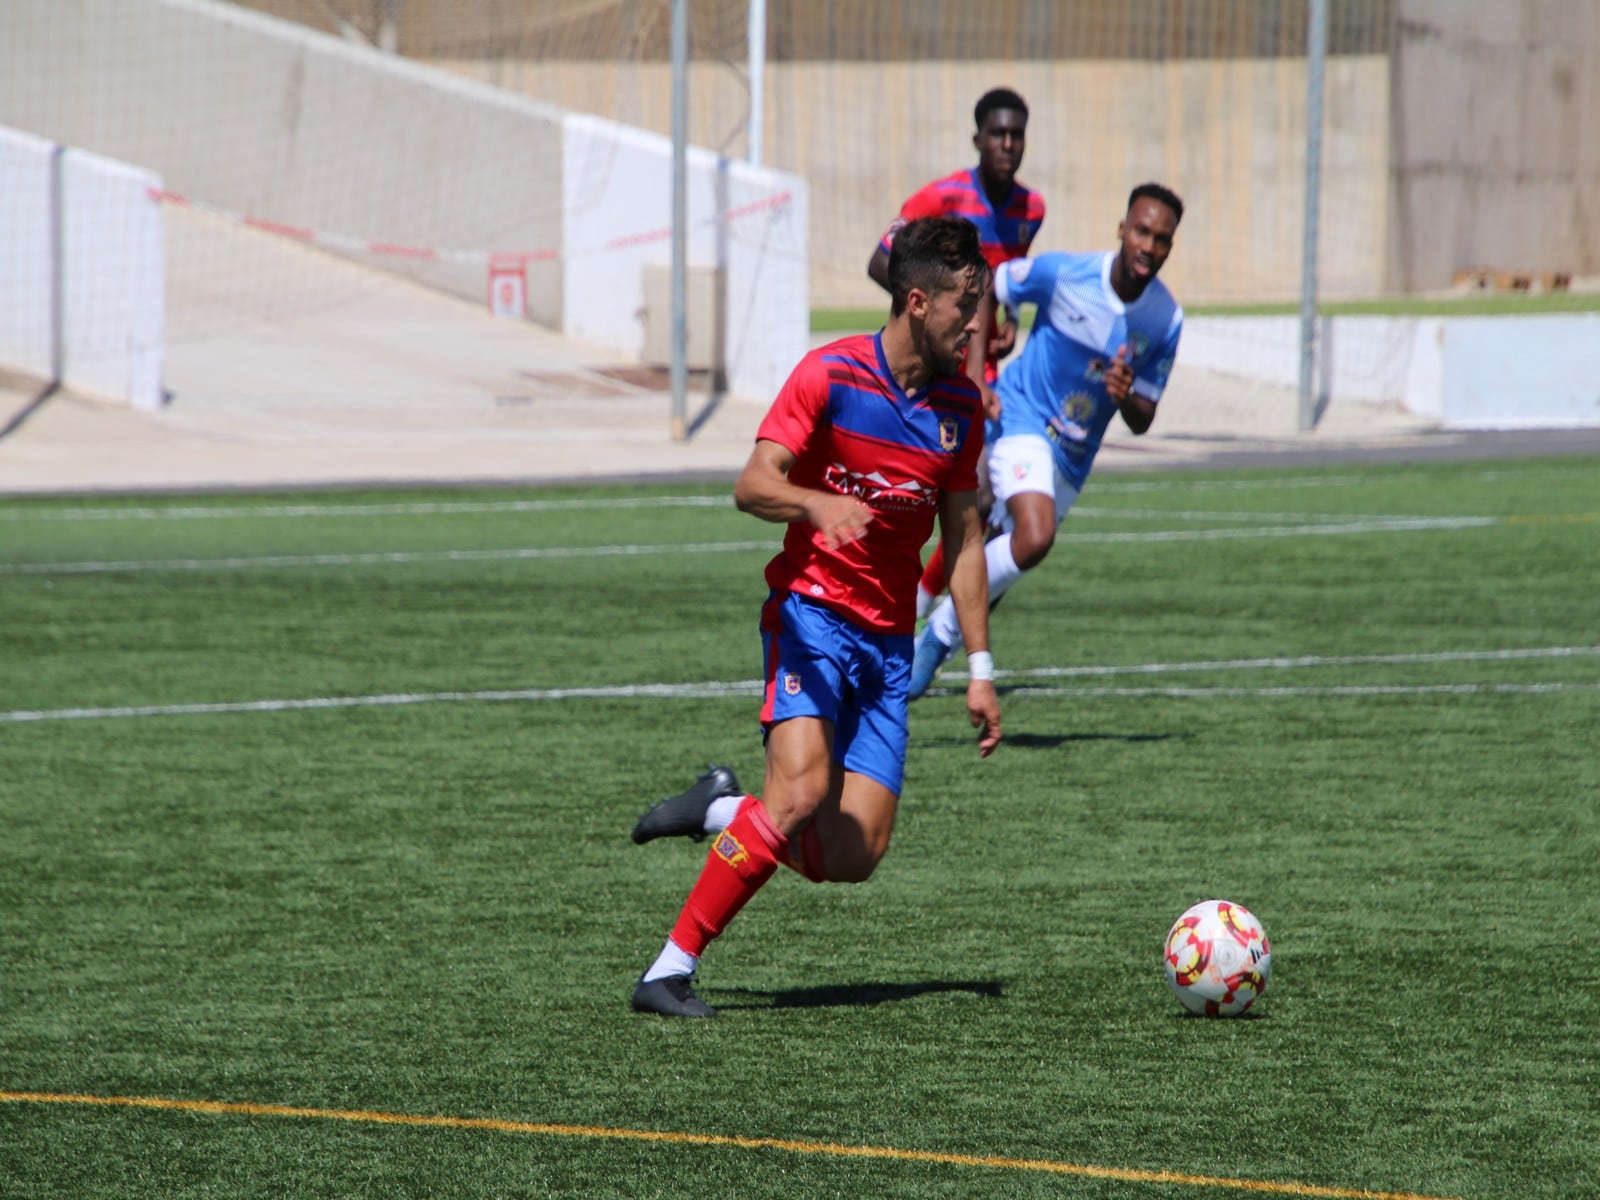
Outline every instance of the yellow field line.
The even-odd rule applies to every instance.
[[[852,1158],[881,1159],[1045,1173],[1142,1183],[1171,1184],[1340,1200],[1446,1200],[1414,1193],[1377,1191],[1122,1168],[1092,1166],[1045,1160],[1017,1159],[796,1140],[524,1122],[486,1118],[417,1115],[369,1111],[310,1108],[279,1105],[162,1098],[0,1091],[0,1102],[83,1105],[136,1108],[196,1113],[303,1118],[433,1128],[469,1129],[521,1134],[592,1138],[746,1149],[764,1149]]]

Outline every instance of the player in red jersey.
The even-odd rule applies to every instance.
[[[892,302],[889,320],[878,334],[849,337],[812,351],[796,367],[757,431],[757,442],[733,489],[739,510],[788,527],[782,550],[765,568],[770,592],[761,614],[766,689],[761,716],[767,747],[762,797],[742,793],[728,768],[714,766],[686,792],[650,808],[632,831],[636,843],[671,834],[713,838],[712,848],[662,952],[636,984],[631,1001],[635,1010],[685,1018],[715,1015],[691,988],[699,956],[781,864],[816,882],[857,882],[869,878],[888,846],[903,781],[916,586],[922,549],[938,520],[968,659],[967,707],[984,757],[1001,741],[1000,713],[987,637],[987,583],[982,522],[977,503],[977,464],[984,437],[984,405],[977,386],[962,373],[962,353],[976,329],[991,276],[973,224],[948,216],[911,221],[898,233],[889,262]]]
[[[974,145],[980,153],[978,165],[927,184],[905,201],[898,216],[885,233],[868,264],[868,275],[887,288],[886,269],[889,248],[896,233],[906,220],[943,211],[963,216],[978,226],[985,259],[996,269],[1009,260],[1026,256],[1046,213],[1044,198],[1015,179],[1025,150],[1028,109],[1022,97],[1011,89],[995,88],[984,94],[976,103]],[[991,388],[998,378],[998,363],[1014,348],[1017,330],[1014,323],[999,323],[1000,312],[989,295],[984,302],[980,331],[969,346],[967,372],[982,384],[990,420],[999,418],[999,400]],[[924,567],[918,589],[918,616],[924,616],[946,585],[945,557],[937,546]],[[986,509],[989,501],[987,469],[981,469],[980,488]]]
[[[887,265],[890,247],[898,229],[916,217],[947,213],[963,216],[978,226],[983,253],[991,268],[1027,254],[1045,216],[1044,198],[1015,179],[1025,151],[1028,108],[1022,97],[1011,89],[995,88],[984,94],[973,109],[976,129],[972,142],[979,153],[979,164],[926,184],[905,201],[897,218],[884,233],[869,262],[868,275],[888,290]],[[982,351],[971,355],[973,377],[991,385],[997,377],[998,363],[1015,347],[1015,325],[997,325],[993,301],[985,303],[986,319],[973,343]]]

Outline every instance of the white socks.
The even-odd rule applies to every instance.
[[[685,951],[669,938],[659,956],[642,977],[643,983],[669,976],[692,975],[697,968],[698,957]],[[743,793],[715,798],[708,808],[704,823],[705,832],[709,834],[719,832],[731,823],[745,798]]]
[[[703,825],[704,831],[709,834],[719,832],[730,824],[736,815],[745,798],[743,793],[719,797],[712,801],[707,810]]]
[[[985,551],[988,573],[990,607],[1025,572],[1017,566],[1012,554],[1010,531],[997,536],[986,544]],[[941,643],[954,649],[961,647],[963,640],[951,598],[947,594],[928,619],[927,628]]]
[[[670,976],[688,976],[693,974],[697,967],[698,957],[683,950],[669,938],[660,954],[654,963],[643,975],[642,982],[648,982]]]

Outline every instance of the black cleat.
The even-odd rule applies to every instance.
[[[632,994],[631,1004],[635,1011],[671,1017],[698,1018],[713,1018],[717,1013],[694,993],[690,975],[673,975],[646,982],[641,977]]]
[[[685,792],[655,804],[640,817],[632,832],[632,840],[639,845],[662,836],[687,836],[699,843],[706,835],[704,824],[706,814],[712,802],[721,797],[742,794],[732,769],[713,764]]]

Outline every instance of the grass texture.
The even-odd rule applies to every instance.
[[[9,1197],[1083,1197],[1118,1200],[1275,1195],[1572,1198],[1600,1195],[1600,591],[1600,461],[1562,460],[1095,477],[1049,558],[995,613],[1007,743],[979,761],[953,673],[913,709],[907,783],[893,849],[868,884],[821,888],[781,872],[706,956],[700,987],[720,1018],[677,1024],[628,1011],[631,982],[659,948],[705,851],[686,842],[630,844],[635,816],[715,759],[759,785],[757,606],[779,531],[734,512],[725,486],[0,500],[0,1194]],[[1190,1019],[1166,990],[1158,956],[1168,925],[1187,904],[1215,895],[1250,905],[1275,941],[1272,982],[1246,1020]]]
[[[1429,297],[1394,297],[1362,300],[1322,301],[1316,309],[1323,316],[1435,317],[1517,316],[1575,313],[1580,314],[1600,311],[1600,292],[1559,291],[1539,293],[1499,293],[1479,292]],[[885,323],[887,304],[879,308],[840,308],[811,310],[810,329],[815,334],[875,331]],[[1184,304],[1187,317],[1265,316],[1292,316],[1300,313],[1298,302],[1241,304]],[[1025,329],[1031,328],[1035,306],[1027,305],[1022,308],[1020,319]]]

